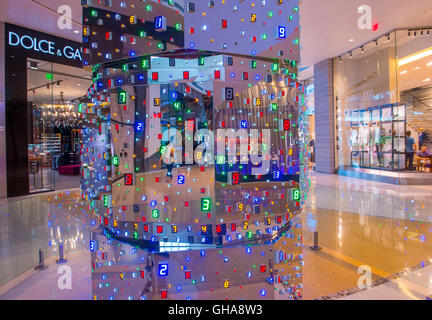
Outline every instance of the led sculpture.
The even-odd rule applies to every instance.
[[[82,194],[100,220],[101,226],[92,232],[92,277],[95,299],[298,299],[302,297],[302,249],[301,224],[297,216],[301,212],[299,116],[303,88],[296,80],[299,55],[298,0],[236,1],[132,1],[84,1],[84,64],[93,67],[94,83],[88,94],[93,103],[81,105],[81,113],[86,120],[82,154]]]

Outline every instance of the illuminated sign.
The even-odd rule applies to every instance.
[[[8,51],[12,51],[17,54],[43,59],[54,62],[81,67],[82,65],[82,53],[81,44],[76,42],[56,37],[24,28],[8,24],[6,24],[6,40]]]

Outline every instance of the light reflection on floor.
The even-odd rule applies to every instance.
[[[420,186],[395,186],[343,177],[318,175],[313,177],[309,204],[303,217],[303,229],[305,243],[304,256],[304,299],[312,299],[355,287],[360,276],[357,272],[358,265],[368,265],[372,267],[374,280],[409,268],[431,258],[432,229],[430,215],[432,187]],[[46,202],[55,204],[56,209],[50,212],[53,217],[43,217],[34,211],[33,219],[29,219],[27,233],[34,234],[32,241],[37,242],[33,246],[27,245],[18,233],[12,231],[19,227],[13,224],[21,217],[1,210],[2,227],[2,262],[8,254],[14,259],[19,259],[17,246],[27,247],[23,252],[36,251],[40,235],[57,230],[49,226],[48,221],[52,221],[63,233],[73,240],[78,231],[84,235],[80,242],[72,241],[67,248],[66,255],[71,257],[70,262],[74,270],[74,293],[50,289],[49,293],[43,294],[45,288],[49,287],[46,281],[51,281],[54,288],[57,280],[55,262],[44,272],[35,274],[4,295],[0,299],[46,298],[51,299],[81,299],[90,298],[89,270],[81,265],[90,259],[87,249],[87,230],[92,227],[87,208],[79,203],[79,193],[70,193],[67,197],[64,192],[61,197],[55,198],[51,195],[41,197],[28,204],[34,206]],[[359,299],[391,298],[398,299],[423,299],[431,291],[432,268],[427,266],[423,269],[408,273],[401,278],[369,290],[358,293],[346,298]],[[319,238],[324,250],[317,252],[313,251],[308,248],[312,243],[312,234],[316,229],[319,233]],[[51,255],[57,254],[53,249]],[[59,236],[53,233],[55,239]],[[9,269],[15,262],[11,262]]]

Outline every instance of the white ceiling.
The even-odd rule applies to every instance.
[[[305,0],[301,0],[300,9],[301,39],[302,48],[301,55],[301,67],[308,67],[328,58],[332,58],[337,56],[376,38],[396,28],[427,26],[432,26],[432,0],[426,0]],[[379,24],[378,31],[362,30],[358,28],[357,23],[360,16],[356,9],[362,5],[369,5],[372,9],[372,21]],[[312,66],[300,76],[304,79],[312,76]],[[350,42],[350,38],[355,40]]]
[[[300,0],[301,40],[302,45],[301,60],[301,67],[311,66],[325,59],[335,57],[378,37],[387,32],[396,28],[426,26],[432,26],[432,0]],[[79,0],[0,0],[0,20],[28,27],[62,37],[80,41],[81,36],[79,23],[82,19],[82,10]],[[372,8],[373,22],[379,24],[378,31],[360,30],[357,26],[357,22],[360,16],[356,9],[362,5],[368,5]],[[72,7],[73,22],[73,30],[59,30],[57,26],[58,16],[56,12],[59,6],[66,4]],[[312,66],[302,76],[303,80],[312,75]],[[349,39],[354,39],[351,43]]]

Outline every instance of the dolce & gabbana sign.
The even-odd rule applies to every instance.
[[[82,67],[82,51],[80,43],[65,39],[42,33],[32,30],[12,25],[6,23],[6,47],[8,52],[15,54],[39,59],[57,63]]]

